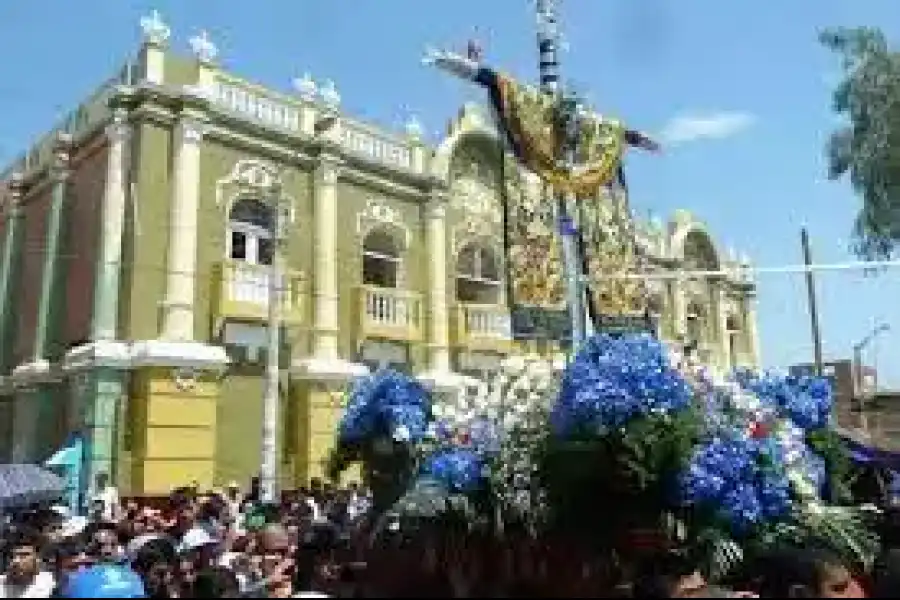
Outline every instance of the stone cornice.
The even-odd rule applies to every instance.
[[[223,126],[213,120],[209,125],[206,137],[212,140],[223,141],[240,147],[244,149],[252,150],[260,156],[278,162],[282,162],[307,168],[312,168],[316,160],[314,156],[303,150],[292,146],[287,140],[279,140],[272,136],[268,139],[261,138],[230,127]]]
[[[350,168],[345,168],[341,173],[339,180],[364,186],[385,194],[401,199],[417,202],[425,202],[430,198],[427,190],[399,182],[376,174]]]

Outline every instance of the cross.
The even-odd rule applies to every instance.
[[[480,63],[483,58],[483,47],[477,38],[478,30],[476,27],[472,36],[467,42],[466,57],[470,60],[476,63]]]
[[[208,63],[214,61],[218,54],[218,50],[214,43],[210,40],[207,30],[201,30],[198,35],[191,38],[189,42],[192,51],[198,58],[202,62]]]
[[[159,12],[154,9],[149,15],[141,18],[140,25],[146,41],[158,44],[165,43],[168,39],[170,35],[170,30],[161,17]]]

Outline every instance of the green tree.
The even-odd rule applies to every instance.
[[[894,255],[900,240],[900,53],[891,48],[883,32],[876,28],[832,28],[821,33],[820,42],[840,57],[844,77],[833,92],[833,110],[846,119],[846,123],[832,133],[827,145],[830,179],[837,179],[847,176],[854,191],[861,198],[861,206],[853,228],[854,251],[863,258],[871,259],[888,258]]]

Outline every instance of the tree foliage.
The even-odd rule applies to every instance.
[[[840,57],[844,77],[833,92],[833,110],[846,119],[846,124],[831,134],[827,147],[830,179],[847,177],[862,203],[854,225],[854,251],[867,259],[887,258],[893,255],[900,240],[900,54],[891,48],[884,34],[878,28],[832,28],[821,33],[820,42]]]

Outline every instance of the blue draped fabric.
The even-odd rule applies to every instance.
[[[900,453],[893,452],[862,444],[846,437],[841,437],[853,461],[859,464],[883,467],[896,471],[900,471]]]
[[[65,482],[65,492],[64,496],[65,504],[73,514],[77,514],[79,507],[79,500],[83,467],[84,445],[82,436],[73,433],[66,441],[66,443],[45,462],[44,466],[50,469],[62,477]]]

